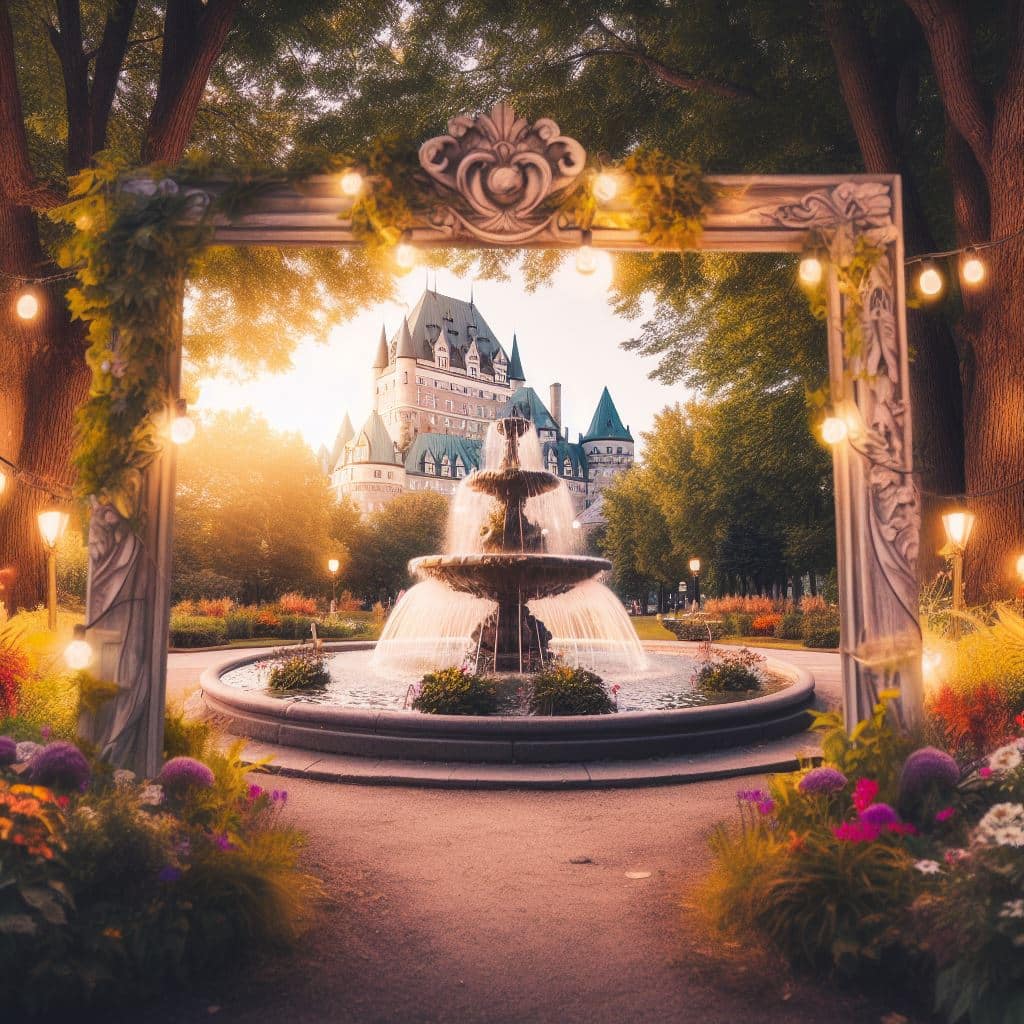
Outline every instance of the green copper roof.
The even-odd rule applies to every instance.
[[[499,416],[504,417],[519,415],[531,421],[537,430],[549,430],[559,434],[559,428],[545,405],[532,387],[522,386],[514,393],[500,410]]]
[[[373,369],[386,369],[389,363],[388,354],[388,347],[386,335],[384,327],[382,327],[376,354],[373,365]]]
[[[377,412],[373,410],[367,419],[358,435],[353,438],[352,443],[353,448],[357,449],[365,446],[369,450],[358,457],[352,460],[356,462],[390,464],[395,464],[396,460],[394,443],[383,420]]]
[[[508,374],[509,381],[521,381],[525,382],[526,378],[523,371],[521,359],[518,347],[517,337],[514,334],[513,338],[512,351]]]
[[[481,442],[456,435],[426,432],[418,434],[408,449],[405,460],[405,466],[408,473],[421,475],[425,473],[424,463],[429,452],[436,468],[433,475],[439,475],[443,459],[446,454],[453,469],[451,476],[455,476],[456,459],[460,459],[467,475],[479,468],[481,457]]]
[[[589,428],[583,440],[621,440],[633,442],[632,435],[622,422],[607,387],[604,387],[600,399]]]

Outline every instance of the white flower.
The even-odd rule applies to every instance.
[[[937,861],[933,860],[923,859],[915,862],[915,868],[923,874],[938,874],[941,870],[941,866]]]
[[[999,748],[988,757],[988,765],[995,773],[1006,774],[1015,770],[1020,766],[1022,759],[1021,752],[1016,741]]]
[[[163,802],[164,798],[163,786],[156,784],[149,784],[143,788],[139,796],[139,803],[146,806],[158,806]]]
[[[1009,825],[992,829],[992,838],[997,845],[1004,846],[1013,846],[1017,847],[1024,846],[1024,828],[1018,825]]]
[[[113,778],[115,785],[119,788],[126,788],[130,786],[135,782],[136,776],[134,772],[127,769],[116,769],[113,774]]]
[[[97,815],[94,809],[88,806],[82,806],[77,809],[76,813],[82,820],[88,824],[92,823],[97,819]]]
[[[1024,846],[1024,805],[1005,802],[993,805],[980,821],[974,833],[974,841],[983,845]]]
[[[1024,919],[1024,898],[1005,902],[998,917],[1007,919],[1016,918]]]
[[[16,746],[16,754],[15,756],[16,762],[21,763],[29,761],[36,753],[43,749],[43,745],[30,741],[21,741]]]

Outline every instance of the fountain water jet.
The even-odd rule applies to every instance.
[[[409,563],[411,571],[423,580],[402,596],[385,626],[374,656],[374,667],[391,671],[423,670],[466,661],[481,671],[527,672],[540,669],[557,655],[567,662],[597,670],[641,671],[645,655],[622,605],[610,590],[593,578],[610,567],[608,560],[575,554],[572,501],[564,482],[543,469],[538,436],[528,420],[515,416],[496,421],[489,430],[483,449],[484,468],[463,480],[456,493],[450,518],[446,553],[418,558]]]

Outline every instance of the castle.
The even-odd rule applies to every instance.
[[[610,480],[633,465],[634,441],[628,427],[623,424],[607,388],[603,390],[587,432],[573,442],[561,421],[561,384],[551,384],[549,407],[526,381],[516,336],[508,354],[474,304],[427,289],[389,342],[382,327],[373,365],[375,381],[374,409],[360,429],[355,431],[347,413],[330,452],[322,446],[318,457],[336,498],[350,497],[368,514],[403,492],[429,490],[450,495],[462,478],[480,467],[483,439],[494,419],[517,414],[530,419],[538,432],[545,468],[565,481],[579,518],[588,526],[600,521],[600,493]]]

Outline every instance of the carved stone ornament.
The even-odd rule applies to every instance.
[[[790,228],[827,229],[845,225],[855,226],[862,232],[868,229],[893,229],[893,205],[890,185],[882,182],[843,182],[833,188],[809,193],[798,202],[764,208],[758,212],[765,223]]]
[[[552,119],[540,119],[531,126],[525,119],[517,117],[509,104],[497,103],[488,114],[455,117],[448,124],[449,134],[427,140],[418,151],[421,165],[444,194],[452,192],[458,201],[438,204],[430,215],[431,224],[453,237],[463,231],[482,242],[505,245],[522,243],[552,229],[557,233],[556,214],[543,205],[550,196],[574,186],[585,166],[586,152],[577,141],[561,134],[559,127]]]

